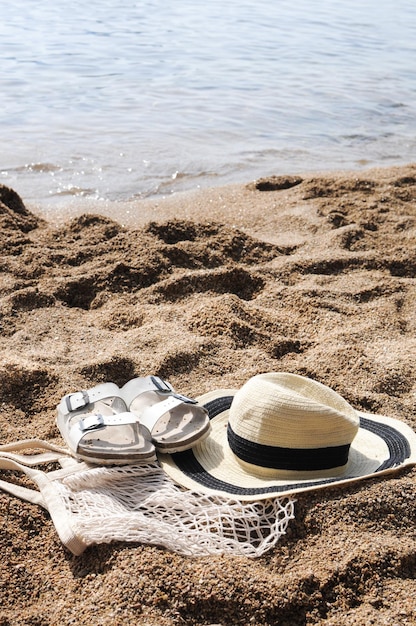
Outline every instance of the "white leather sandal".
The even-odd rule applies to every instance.
[[[158,451],[171,454],[189,449],[204,439],[210,431],[210,421],[206,409],[200,405],[196,401],[175,392],[171,385],[157,376],[148,376],[148,377],[132,379],[121,388],[120,394],[129,410],[136,415],[142,425],[150,431],[153,442]]]
[[[105,383],[88,390],[68,394],[63,398],[58,406],[57,425],[73,456],[90,463],[109,465],[139,464],[152,462],[156,460],[156,452],[148,428],[139,421],[136,415],[128,411],[125,402],[121,396],[119,387],[113,383]]]

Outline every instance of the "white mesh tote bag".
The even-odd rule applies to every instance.
[[[61,541],[75,555],[79,555],[90,545],[115,541],[138,542],[162,546],[183,555],[198,556],[226,554],[258,557],[274,546],[285,532],[289,522],[294,516],[294,500],[287,498],[272,498],[254,502],[244,502],[228,497],[206,495],[177,486],[157,463],[108,467],[88,465],[73,458],[67,450],[45,441],[31,439],[0,446],[0,489],[29,502],[40,505],[48,511]],[[34,489],[16,482],[16,472],[30,479],[36,485]],[[48,471],[40,468],[51,465],[57,468]]]

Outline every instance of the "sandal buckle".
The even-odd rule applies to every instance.
[[[197,401],[181,394],[179,394],[175,392],[175,393],[172,394],[174,397],[181,400],[185,403],[190,404],[198,404]]]
[[[68,412],[71,412],[81,408],[83,408],[89,404],[89,397],[87,391],[79,391],[66,396],[66,403]]]
[[[87,431],[95,430],[101,428],[105,426],[105,422],[104,417],[100,414],[95,415],[91,415],[79,421],[79,428],[82,432]]]
[[[157,376],[150,376],[151,380],[158,390],[162,392],[167,392],[171,393],[173,390],[172,386],[161,378]]]

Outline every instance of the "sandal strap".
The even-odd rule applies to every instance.
[[[63,415],[66,415],[74,411],[84,408],[88,405],[100,400],[114,396],[119,396],[120,390],[116,384],[111,382],[101,384],[89,390],[83,390],[68,394],[62,398],[58,408]]]
[[[148,376],[146,377],[133,379],[126,383],[121,389],[120,394],[127,406],[129,408],[134,399],[140,395],[147,392],[152,391],[162,394],[172,394],[174,391],[172,386],[168,382],[157,376]]]
[[[182,404],[193,405],[194,409],[205,412],[205,408],[198,406],[196,401],[176,393],[171,393],[169,397],[148,407],[140,414],[139,418],[140,424],[144,425],[151,433],[155,425],[162,416],[169,411]]]
[[[88,432],[96,431],[109,426],[117,426],[131,424],[138,424],[138,420],[136,416],[130,412],[123,412],[108,416],[104,416],[100,414],[91,414],[80,420],[76,423],[69,426],[68,431],[68,437],[70,446],[74,451],[78,451],[78,446],[83,436]]]

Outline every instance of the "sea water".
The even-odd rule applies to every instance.
[[[14,188],[26,202],[54,206],[76,199],[126,200],[233,182],[247,182],[260,176],[330,169],[351,169],[416,161],[416,3],[412,0],[237,0],[210,0],[200,3],[189,0],[2,0],[0,26],[0,128],[0,182]]]

